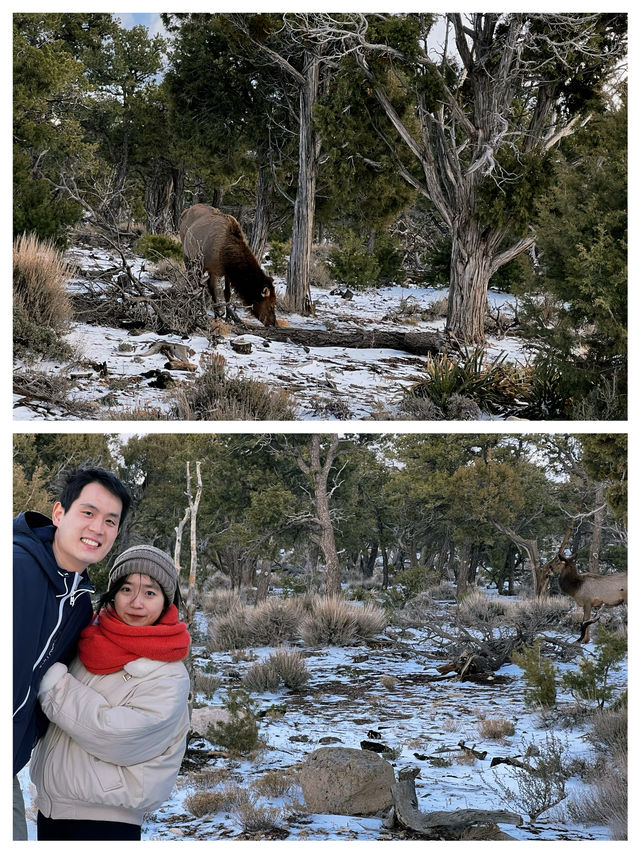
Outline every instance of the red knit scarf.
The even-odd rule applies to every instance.
[[[79,638],[78,653],[81,661],[91,673],[102,674],[115,672],[123,668],[125,664],[141,657],[159,661],[176,661],[185,658],[189,648],[190,638],[185,623],[179,621],[177,608],[172,603],[156,624],[145,626],[130,626],[119,619],[111,607],[104,608],[97,614],[92,623],[83,630]]]

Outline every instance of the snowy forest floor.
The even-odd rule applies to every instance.
[[[290,341],[267,341],[251,333],[253,328],[263,328],[240,307],[237,313],[248,326],[241,336],[251,343],[251,353],[237,353],[230,343],[238,334],[234,327],[227,336],[216,337],[214,346],[205,336],[160,335],[150,331],[136,337],[125,329],[75,322],[65,338],[77,356],[67,363],[41,361],[31,364],[15,361],[16,383],[13,415],[15,420],[128,420],[149,417],[175,419],[176,389],[193,386],[203,374],[214,353],[223,359],[225,377],[251,379],[286,392],[293,408],[292,420],[391,420],[408,419],[401,406],[404,391],[423,378],[426,357],[394,349],[364,349],[324,346],[307,347]],[[445,318],[424,319],[424,311],[433,303],[446,299],[447,291],[423,286],[393,286],[354,292],[350,299],[327,289],[312,288],[315,317],[278,313],[283,325],[307,330],[437,332],[444,328]],[[141,355],[158,342],[177,343],[191,348],[193,371],[172,370],[170,388],[154,387],[166,364],[166,354]],[[76,246],[67,251],[67,259],[85,273],[94,274],[122,263],[116,254],[100,248]],[[486,359],[501,357],[514,364],[525,364],[528,358],[524,342],[512,336],[487,339]],[[69,382],[65,393],[31,392],[24,376],[32,377],[35,372],[55,387],[56,380]],[[515,300],[505,293],[489,292],[489,303],[503,319],[513,315]],[[156,280],[151,265],[138,258],[128,259],[135,274],[161,288],[169,283]],[[279,296],[284,295],[285,281],[274,279]],[[84,287],[80,276],[69,284],[76,289]],[[241,414],[221,420],[254,419]],[[488,413],[477,414],[473,419],[492,419]]]
[[[577,712],[575,698],[559,687],[556,706],[541,714],[524,704],[522,669],[510,663],[496,672],[496,683],[478,684],[452,677],[433,681],[439,664],[446,663],[425,628],[394,625],[368,643],[346,648],[329,646],[302,649],[311,680],[299,693],[285,689],[253,695],[262,747],[248,757],[226,757],[203,737],[191,740],[172,798],[143,824],[143,840],[362,840],[395,840],[411,838],[410,832],[386,827],[384,815],[370,817],[307,813],[300,788],[295,784],[285,795],[258,796],[253,808],[269,814],[273,824],[268,830],[248,831],[241,814],[229,808],[195,817],[185,803],[198,789],[198,770],[220,771],[223,783],[247,790],[259,779],[271,773],[291,774],[307,755],[325,744],[359,749],[362,741],[376,736],[394,752],[390,760],[397,778],[401,770],[419,771],[415,780],[419,810],[506,809],[521,814],[523,825],[499,827],[515,840],[610,840],[608,826],[578,824],[567,815],[567,802],[592,796],[577,769],[594,765],[594,747],[587,738],[590,716]],[[564,764],[577,770],[565,783],[566,800],[531,820],[524,811],[527,798],[518,769],[505,763],[490,767],[494,757],[522,758],[534,748],[561,756]],[[241,653],[209,652],[206,648],[206,619],[199,611],[194,639],[195,668],[215,676],[220,684],[211,697],[199,693],[195,705],[222,706],[228,689],[235,689],[248,667],[272,653],[274,648],[252,648]],[[512,722],[514,732],[497,739],[483,735],[482,723],[490,719]],[[627,673],[625,664],[611,674],[617,693],[626,688]],[[26,768],[20,776],[29,804],[33,795]],[[455,604],[436,601],[437,609],[453,618]],[[557,675],[578,665],[576,659],[566,664],[555,662]],[[28,805],[30,838],[35,836],[33,807]],[[462,743],[487,756],[479,759],[460,748]],[[506,803],[502,785],[514,792],[514,800]],[[593,645],[588,643],[578,654],[593,655]],[[573,638],[562,629],[556,634],[566,642]]]

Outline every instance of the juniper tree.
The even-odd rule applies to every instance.
[[[552,178],[551,150],[586,121],[608,78],[625,53],[626,15],[620,14],[515,13],[448,13],[442,18],[455,51],[434,51],[429,40],[437,16],[430,14],[316,16],[300,25],[319,43],[332,44],[335,55],[353,56],[391,126],[386,136],[394,152],[396,167],[411,186],[431,201],[452,239],[447,330],[464,343],[483,343],[487,287],[492,274],[534,245],[533,219],[535,199]],[[398,88],[411,97],[414,107],[409,121],[400,113],[395,102]]]

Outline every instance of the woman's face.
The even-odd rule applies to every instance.
[[[161,616],[165,606],[165,601],[162,589],[158,583],[146,574],[130,574],[115,595],[114,606],[117,615],[125,624],[133,626],[144,626],[154,624]]]

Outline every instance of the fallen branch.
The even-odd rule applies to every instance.
[[[330,331],[318,329],[307,329],[291,327],[272,327],[268,329],[261,327],[251,327],[251,333],[274,341],[289,342],[305,347],[338,347],[364,349],[397,349],[417,355],[438,354],[451,345],[444,336],[437,332],[407,332],[388,330],[376,330]]]
[[[463,739],[457,744],[463,751],[469,753],[474,757],[480,760],[484,760],[487,755],[487,751],[485,750],[480,751],[475,749],[475,747],[470,747],[465,744]]]
[[[504,810],[463,809],[448,812],[444,811],[422,812],[418,809],[414,778],[403,778],[391,787],[395,818],[400,825],[427,838],[434,839],[453,834],[457,835],[470,826],[505,823],[518,826],[523,822],[520,815]]]

